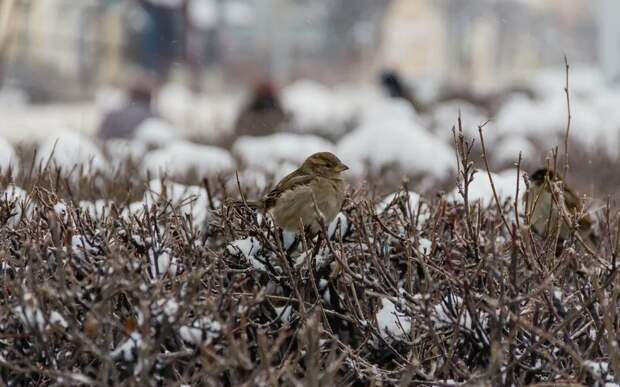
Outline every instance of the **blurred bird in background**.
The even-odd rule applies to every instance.
[[[235,126],[235,134],[238,136],[264,136],[272,134],[278,131],[282,124],[288,120],[288,115],[283,108],[277,91],[274,85],[266,81],[257,84],[254,88],[249,99],[237,118]]]
[[[414,91],[406,83],[396,71],[392,70],[384,70],[380,76],[380,83],[389,96],[393,98],[400,98],[405,100],[412,105],[416,112],[421,112],[425,111],[427,107],[422,104],[416,97]]]
[[[559,229],[559,238],[562,242],[570,237],[570,228],[561,213],[564,213],[576,220],[575,226],[580,234],[593,240],[593,236],[590,232],[592,227],[593,221],[591,217],[585,210],[581,200],[553,171],[546,169],[538,169],[531,177],[531,184],[528,195],[525,199],[529,202],[529,210],[530,224],[535,233],[543,237],[554,236]]]
[[[286,231],[295,232],[299,229],[301,223],[313,233],[319,232],[321,225],[316,210],[316,208],[324,219],[325,224],[329,224],[336,216],[341,209],[344,199],[344,181],[341,173],[349,169],[340,159],[330,152],[319,152],[308,157],[300,167],[282,179],[262,200],[254,202],[247,202],[248,206],[261,209],[271,214],[278,226]]]
[[[104,117],[99,127],[97,135],[100,139],[107,140],[114,138],[131,138],[140,124],[149,118],[158,117],[158,114],[152,109],[152,99],[157,90],[157,82],[154,77],[145,72],[141,72],[134,77],[129,86],[127,92],[127,103],[123,106],[107,113]]]

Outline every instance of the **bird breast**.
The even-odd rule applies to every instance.
[[[331,222],[340,210],[344,199],[344,184],[342,180],[337,180],[317,177],[308,184],[294,187],[291,189],[282,193],[271,210],[271,213],[275,220],[282,229],[289,231],[297,231],[301,220],[305,226],[310,226],[314,232],[318,231],[320,226],[316,214],[314,206],[314,202],[327,223]]]

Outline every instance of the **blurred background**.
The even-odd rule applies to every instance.
[[[132,156],[148,171],[216,173],[243,167],[279,176],[314,150],[331,149],[353,166],[353,174],[384,176],[404,174],[422,178],[424,190],[453,175],[455,167],[451,129],[460,111],[466,133],[474,138],[483,121],[494,168],[501,170],[513,166],[521,151],[525,167],[540,166],[566,130],[565,55],[570,65],[572,167],[583,190],[592,194],[616,192],[620,179],[612,166],[618,162],[620,142],[620,90],[616,87],[620,74],[620,3],[613,0],[341,0],[0,0],[0,139],[4,147],[17,149],[12,164],[20,163],[19,149],[35,143],[48,150],[53,139],[69,163],[96,158],[101,169],[110,168],[116,158]],[[594,170],[605,185],[596,184],[591,177]]]

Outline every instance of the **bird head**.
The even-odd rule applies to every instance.
[[[547,178],[552,182],[556,180],[556,177],[553,171],[550,170],[545,168],[541,168],[536,171],[531,175],[531,179],[533,183],[539,186],[545,184]]]
[[[304,172],[313,174],[324,177],[339,177],[341,172],[350,169],[336,156],[329,152],[319,152],[308,157],[304,162],[301,167]]]

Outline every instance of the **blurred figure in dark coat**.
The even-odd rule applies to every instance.
[[[288,116],[282,106],[277,92],[272,84],[268,82],[260,82],[254,89],[247,103],[238,116],[235,127],[235,134],[238,136],[263,136],[272,134],[278,131],[280,126],[288,120]]]
[[[128,88],[128,102],[123,106],[109,112],[105,115],[100,125],[97,136],[104,140],[115,138],[132,138],[137,127],[148,118],[159,116],[152,110],[152,99],[157,87],[154,78],[146,74],[138,74]]]

